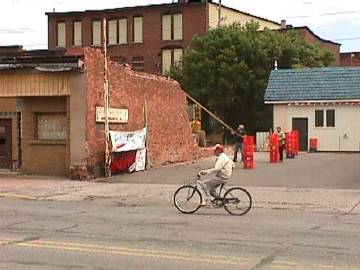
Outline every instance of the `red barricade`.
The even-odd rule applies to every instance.
[[[279,162],[279,147],[278,136],[277,134],[273,134],[269,136],[269,145],[270,161],[271,163],[275,163]]]
[[[295,132],[293,131],[291,131],[286,133],[286,141],[285,145],[286,153],[286,157],[289,159],[291,159],[295,157]]]
[[[252,136],[246,136],[244,137],[243,146],[243,165],[244,169],[252,169],[255,167],[254,154],[254,137]]]
[[[299,132],[298,130],[294,130],[295,138],[295,146],[294,151],[296,156],[298,155],[299,151],[299,146],[300,148],[299,141]]]

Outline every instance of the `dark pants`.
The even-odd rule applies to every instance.
[[[279,147],[280,161],[283,161],[283,155],[284,149],[284,145],[280,145]]]
[[[240,149],[241,156],[241,160],[240,162],[244,161],[243,160],[243,143],[238,142],[238,143],[235,144],[234,154],[233,161],[236,162],[237,162],[237,156]]]

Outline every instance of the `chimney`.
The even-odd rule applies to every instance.
[[[286,29],[286,20],[284,19],[282,20],[281,21],[281,29]]]

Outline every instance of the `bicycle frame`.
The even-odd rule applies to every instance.
[[[220,185],[219,195],[217,198],[211,199],[213,198],[209,195],[207,190],[205,190],[202,184],[199,180],[196,180],[196,184],[194,186],[197,190],[202,191],[204,191],[201,193],[205,194],[206,198],[207,198],[214,204],[215,204],[219,201],[223,202],[224,199],[225,198],[220,195],[223,193],[224,193],[229,190],[227,187],[225,187],[226,184],[224,183]],[[193,190],[193,192],[190,197],[187,198],[190,199],[191,199],[195,192],[195,190]]]

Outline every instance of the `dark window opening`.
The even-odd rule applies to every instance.
[[[112,58],[111,56],[111,60],[118,63],[119,64],[123,64],[127,63],[127,59],[126,56],[113,56]]]
[[[144,58],[141,56],[134,56],[132,59],[132,69],[138,71],[143,71],[144,69]]]
[[[326,126],[329,127],[335,127],[335,110],[331,109],[333,110],[326,110]]]
[[[0,145],[5,145],[6,143],[6,139],[4,138],[0,138]]]
[[[322,110],[315,110],[315,127],[323,127],[324,125],[324,111]]]

